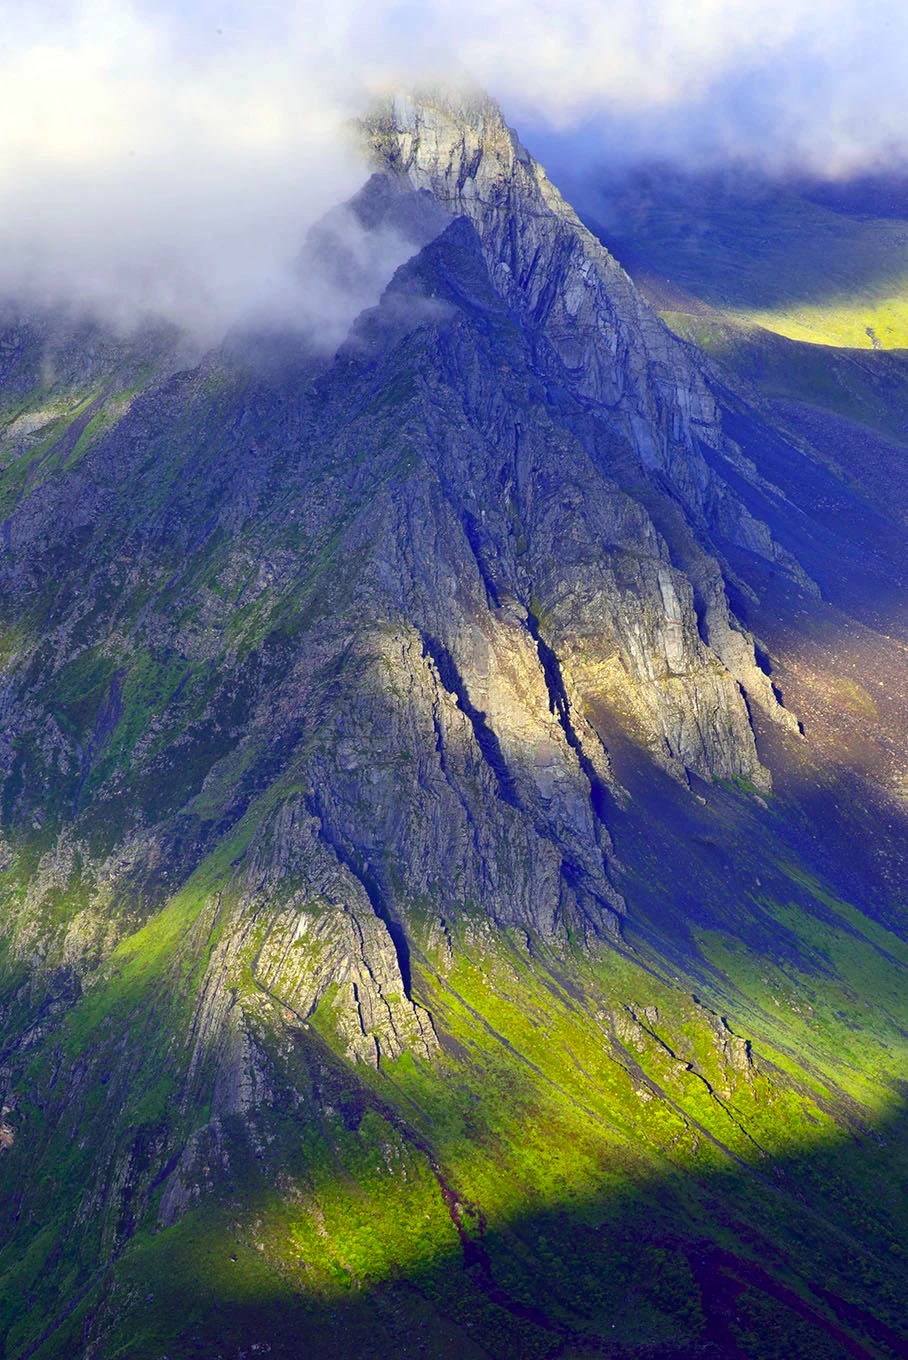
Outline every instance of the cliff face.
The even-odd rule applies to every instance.
[[[696,433],[715,434],[716,404],[695,363],[652,313],[622,269],[588,231],[504,121],[496,105],[487,100],[449,102],[444,96],[399,97],[374,113],[364,126],[378,164],[401,182],[426,193],[455,217],[467,217],[478,233],[494,287],[523,320],[530,324],[570,376],[572,389],[620,412],[621,422],[640,459],[651,466],[667,467],[677,443],[692,452]],[[691,469],[689,458],[679,472],[686,481],[704,477],[701,468]]]
[[[641,475],[666,484],[683,504],[703,548],[723,536],[782,565],[804,586],[808,584],[796,561],[775,540],[767,524],[758,522],[702,452],[707,447],[736,476],[759,482],[757,471],[723,430],[719,407],[699,357],[666,329],[634,287],[624,270],[589,232],[504,122],[496,105],[482,98],[466,105],[437,96],[403,97],[377,110],[364,126],[377,162],[396,184],[408,186],[456,216],[467,218],[477,231],[493,287],[534,336],[534,360],[550,369],[558,388],[594,402],[600,429],[585,431],[588,444],[606,458],[617,480],[636,483]],[[704,554],[677,544],[675,549],[694,586],[704,636],[754,702],[787,724],[754,663],[751,651],[729,619],[719,567]],[[630,466],[619,455],[628,451]]]
[[[5,910],[3,1011],[4,1176],[22,1150],[51,1176],[20,1182],[14,1244],[38,1273],[58,1239],[34,1246],[41,1218],[81,1224],[76,1284],[44,1283],[49,1331],[12,1303],[6,1332],[9,1355],[67,1353],[115,1355],[164,1245],[210,1230],[262,1253],[270,1288],[330,1301],[335,1268],[362,1280],[411,1277],[430,1301],[453,1241],[475,1291],[542,1355],[546,1329],[581,1344],[584,1324],[533,1315],[525,1281],[499,1287],[483,1226],[497,1194],[481,1159],[506,1156],[507,1213],[529,1212],[514,1189],[529,1172],[515,1151],[542,1110],[578,1148],[542,1193],[631,1153],[641,1101],[662,1111],[642,1136],[648,1158],[699,1156],[701,1142],[738,1166],[773,1128],[767,1101],[829,1128],[857,1097],[845,1079],[830,1098],[763,1066],[721,1013],[735,994],[752,1025],[773,1027],[747,977],[703,942],[736,930],[745,950],[779,939],[804,964],[814,939],[775,919],[771,900],[810,915],[816,863],[798,839],[811,817],[801,806],[779,821],[765,803],[773,782],[754,740],[758,715],[782,766],[803,764],[803,740],[727,599],[758,600],[768,574],[803,613],[819,594],[796,554],[802,515],[740,441],[741,403],[713,368],[663,327],[619,266],[589,234],[490,104],[425,96],[382,107],[364,124],[377,169],[348,210],[370,234],[395,233],[415,250],[329,362],[290,336],[234,340],[193,367],[169,335],[126,342],[23,321],[7,329],[2,582]],[[386,1256],[366,1268],[340,1224],[372,1174],[377,1156],[432,1226],[421,1246],[377,1192],[369,1233],[386,1232]],[[257,1327],[226,1280],[193,1337],[239,1355]],[[448,1295],[434,1321],[440,1346],[467,1343]],[[154,1305],[147,1346],[191,1344]],[[308,248],[330,261],[335,237],[329,218]],[[240,1321],[206,1331],[222,1303]],[[485,1317],[479,1355],[494,1345],[495,1325]],[[391,1323],[372,1352],[390,1355]],[[309,1327],[333,1352],[314,1312]]]

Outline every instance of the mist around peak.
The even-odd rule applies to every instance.
[[[238,323],[294,325],[334,345],[361,296],[326,291],[320,272],[299,273],[299,251],[311,226],[357,190],[369,173],[348,131],[378,91],[444,82],[487,90],[539,159],[580,174],[605,160],[646,160],[657,154],[678,165],[749,163],[806,172],[822,180],[904,163],[908,143],[903,61],[908,21],[893,0],[866,7],[853,0],[835,0],[820,11],[808,0],[763,0],[752,6],[658,0],[643,12],[622,0],[602,5],[575,0],[554,10],[538,1],[408,5],[339,3],[327,14],[308,0],[288,5],[152,5],[145,0],[62,0],[28,13],[6,12],[0,84],[4,139],[0,157],[0,295],[21,303],[86,311],[125,331],[151,316],[168,319],[209,344]],[[400,261],[399,243],[388,240],[385,280]]]

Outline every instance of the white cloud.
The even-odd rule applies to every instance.
[[[608,142],[623,153],[703,158],[742,157],[772,168],[806,168],[821,174],[846,174],[877,162],[904,158],[908,149],[908,87],[904,75],[908,51],[908,11],[899,0],[636,0],[583,0],[554,7],[545,0],[497,0],[482,23],[482,6],[471,0],[444,0],[445,12],[461,14],[465,39],[457,48],[462,59],[524,125],[569,132],[580,124],[587,139]]]
[[[908,12],[891,0],[639,0],[372,0],[290,3],[199,0],[192,7],[130,0],[46,0],[30,10],[0,2],[4,39],[0,59],[0,288],[91,303],[125,319],[150,306],[213,333],[250,308],[296,307],[289,265],[309,224],[360,183],[365,172],[345,139],[344,124],[384,84],[468,73],[494,93],[522,128],[571,132],[573,155],[594,154],[610,139],[642,154],[749,157],[770,165],[792,164],[839,173],[905,155],[908,144]]]

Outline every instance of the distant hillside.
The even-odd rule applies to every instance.
[[[671,305],[671,310],[718,309],[733,319],[755,324],[792,339],[855,348],[902,348],[908,346],[908,207],[901,192],[885,193],[880,181],[859,181],[853,187],[781,186],[739,175],[688,176],[666,167],[649,167],[587,189],[581,206],[586,221],[646,291],[672,286],[689,294],[686,306]]]

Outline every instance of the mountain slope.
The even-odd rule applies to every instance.
[[[4,886],[1,1175],[10,1215],[0,1257],[6,1355],[396,1355],[896,1355],[904,1345],[904,867],[887,831],[905,817],[898,765],[905,559],[897,524],[838,478],[823,454],[665,327],[550,185],[490,103],[424,96],[381,107],[365,125],[377,171],[350,208],[367,230],[404,224],[416,251],[330,360],[290,337],[237,338],[190,369],[163,339],[137,393],[128,380],[152,342],[107,357],[102,392],[130,392],[85,439],[42,420],[48,395],[22,380],[6,439],[37,422],[4,471]],[[828,657],[863,639],[896,678],[882,703]],[[861,756],[840,738],[861,717]]]
[[[879,200],[886,184],[845,186],[813,186],[767,180],[743,170],[697,174],[656,166],[618,174],[602,187],[580,186],[581,210],[648,293],[664,291],[670,279],[675,295],[670,310],[704,312],[717,309],[735,322],[758,326],[793,340],[871,350],[905,348],[908,338],[908,223],[902,186],[890,212]]]

